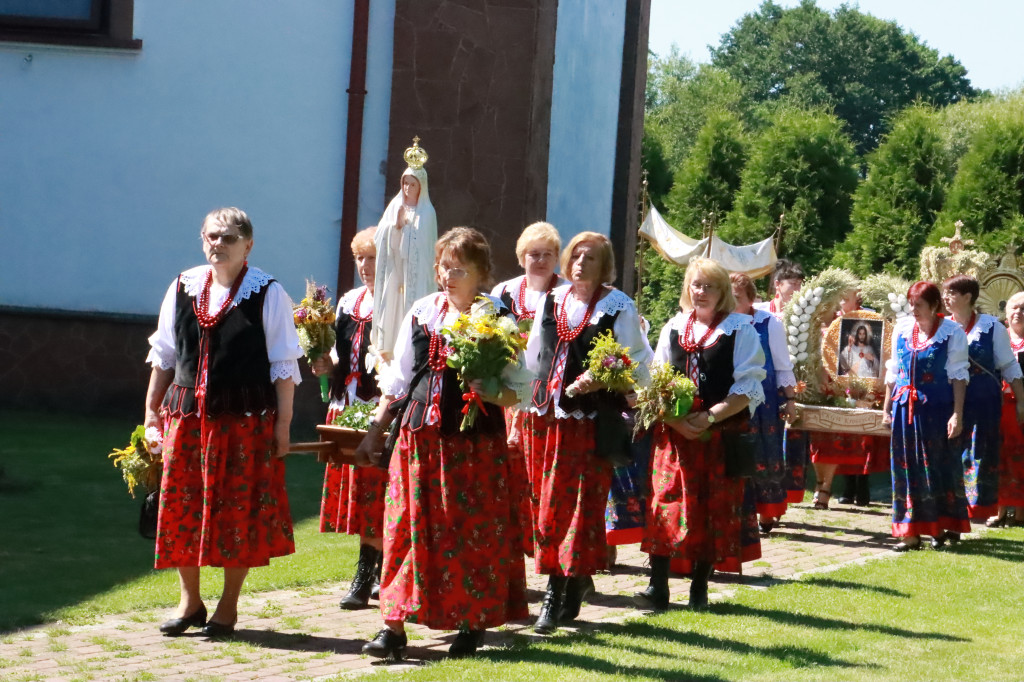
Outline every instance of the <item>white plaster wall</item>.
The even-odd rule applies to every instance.
[[[592,230],[606,235],[610,233],[613,181],[625,19],[625,3],[618,0],[559,0],[552,99],[547,205],[547,219],[558,228],[564,242],[581,231]]]
[[[250,213],[257,241],[250,262],[274,274],[297,299],[307,276],[333,285],[337,277],[352,20],[352,0],[305,0],[296,3],[258,0],[136,0],[135,36],[144,40],[140,53],[0,43],[0,304],[73,310],[155,314],[166,287],[178,271],[203,261],[198,235],[202,217],[212,208],[235,204]],[[378,167],[386,154],[394,9],[394,0],[373,0],[363,154],[360,221],[382,210],[384,181]]]

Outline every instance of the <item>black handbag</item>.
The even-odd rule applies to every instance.
[[[614,396],[610,399],[602,399],[597,402],[597,413],[595,417],[595,455],[610,462],[613,467],[627,466],[633,462],[632,446],[633,418],[631,412],[619,396]]]
[[[159,491],[148,493],[143,501],[141,506],[138,527],[138,532],[143,538],[150,539],[155,539],[157,535],[157,524],[159,501]]]
[[[754,476],[756,469],[756,450],[758,446],[755,433],[749,429],[737,430],[721,430],[721,438],[725,462],[725,476],[729,478],[742,478]]]
[[[394,416],[391,427],[386,436],[377,465],[381,469],[387,471],[396,445],[404,415],[409,406],[414,389],[429,369],[429,365],[424,365],[413,377],[405,396],[392,401],[388,409]]]

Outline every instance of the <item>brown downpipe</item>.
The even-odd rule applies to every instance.
[[[344,181],[338,268],[338,276],[336,292],[338,297],[352,287],[355,277],[355,265],[349,246],[357,231],[361,154],[366,78],[369,12],[369,0],[355,0],[353,15],[352,48],[348,94],[348,113]]]

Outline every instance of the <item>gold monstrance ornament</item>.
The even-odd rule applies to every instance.
[[[405,150],[404,155],[404,159],[410,169],[417,170],[422,169],[428,158],[427,152],[418,145],[420,138],[414,135],[413,142],[413,146]]]

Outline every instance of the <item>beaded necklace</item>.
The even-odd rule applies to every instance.
[[[364,288],[355,301],[352,311],[350,314],[351,318],[356,322],[360,323],[364,323],[372,320],[373,313],[372,311],[365,316],[360,316],[359,311],[362,303],[369,288]]]
[[[200,327],[207,329],[214,327],[221,321],[230,308],[235,297],[247,272],[248,266],[245,264],[233,283],[227,298],[215,315],[209,315],[209,309],[210,293],[213,275],[212,268],[208,271],[204,285],[199,297],[193,301],[193,308]]]
[[[690,315],[687,320],[682,342],[683,349],[689,353],[693,353],[703,351],[708,340],[718,326],[724,318],[724,313],[720,312],[716,313],[711,323],[704,334],[699,341],[694,341],[694,333],[693,329],[695,320],[695,311],[691,311]]]
[[[344,385],[347,386],[354,381],[358,381],[360,377],[360,370],[359,355],[361,348],[366,324],[372,320],[373,314],[372,310],[365,316],[359,316],[359,310],[368,290],[367,286],[357,297],[350,315],[351,319],[357,324],[356,329],[352,337],[352,344],[350,354],[350,373],[345,377]]]
[[[527,310],[526,306],[525,295],[527,282],[527,278],[525,275],[518,289],[517,301],[518,315],[519,319],[534,319],[536,314],[536,310]],[[558,279],[557,275],[553,273],[546,289],[548,293],[553,289]]]
[[[1017,341],[1014,341],[1011,333],[1010,339],[1011,341],[1011,347],[1014,353],[1019,353],[1024,350],[1024,337]]]
[[[428,365],[432,371],[439,373],[444,371],[447,367],[447,358],[450,353],[450,349],[444,346],[444,341],[441,335],[432,329],[428,349]],[[446,295],[445,300],[435,316],[432,327],[436,329],[439,319],[442,323],[449,310],[449,301]]]
[[[556,329],[559,339],[563,342],[574,342],[586,327],[601,297],[603,286],[598,286],[593,295],[583,318],[580,324],[574,328],[570,330],[567,318],[567,303],[570,295],[574,295],[575,289],[573,284],[563,300],[556,324]]]
[[[909,341],[911,350],[916,351],[924,349],[932,338],[936,333],[941,325],[941,321],[939,317],[935,316],[933,326],[931,331],[923,342],[918,343],[918,338],[920,331],[919,324],[915,321]]]

